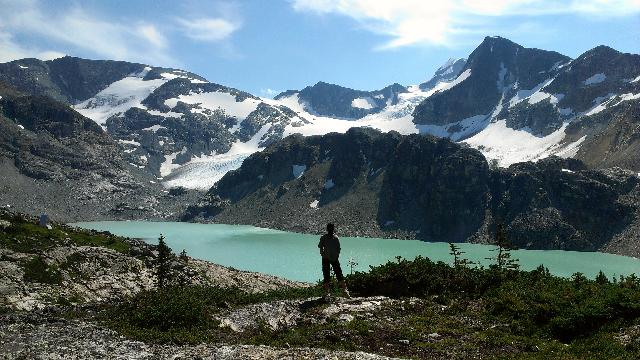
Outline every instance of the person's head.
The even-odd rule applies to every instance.
[[[327,231],[329,234],[333,234],[335,230],[335,227],[333,223],[328,223],[326,227]]]

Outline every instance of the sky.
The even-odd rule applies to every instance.
[[[159,66],[180,68],[199,74],[211,81],[268,97],[289,89],[298,89],[323,81],[363,90],[376,90],[393,83],[417,84],[430,78],[436,69],[450,58],[467,57],[485,36],[502,36],[525,46],[557,51],[573,58],[598,45],[604,44],[623,52],[640,53],[640,0],[436,0],[176,0],[138,1],[134,0],[0,0],[0,63],[31,56],[46,60],[66,55],[85,58],[123,60]]]

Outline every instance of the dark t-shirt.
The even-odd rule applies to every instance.
[[[337,261],[339,257],[340,249],[340,242],[338,236],[327,234],[321,236],[318,246],[320,249],[322,256],[330,261]]]

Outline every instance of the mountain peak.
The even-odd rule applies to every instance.
[[[581,55],[580,55],[578,59],[585,59],[591,57],[611,57],[616,56],[621,54],[620,52],[608,46],[604,45],[599,45],[590,50],[587,51]]]

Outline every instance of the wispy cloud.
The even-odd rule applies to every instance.
[[[27,0],[19,2],[0,0],[0,8],[4,9],[0,15],[0,31],[14,35],[24,35],[41,39],[41,43],[52,44],[48,46],[88,52],[97,57],[122,60],[154,62],[160,64],[172,64],[176,62],[165,50],[166,46],[166,38],[154,25],[142,22],[136,25],[118,22],[107,21],[77,5],[53,14],[43,11],[39,2],[32,0]],[[42,49],[28,48],[24,46],[19,46],[15,53],[28,53],[32,56],[60,51],[54,48]],[[1,50],[4,51],[4,46],[11,45],[4,43]]]
[[[389,49],[418,44],[441,45],[451,45],[466,34],[479,33],[488,31],[482,25],[490,18],[513,16],[522,16],[533,17],[547,15],[571,14],[599,18],[633,16],[640,13],[640,0],[574,0],[570,1],[544,0],[443,0],[435,1],[413,0],[394,1],[380,0],[290,0],[295,11],[322,14],[336,14],[353,18],[364,28],[370,31],[392,38],[378,48]]]
[[[237,30],[242,26],[239,22],[235,22],[222,18],[201,18],[190,20],[182,18],[178,18],[177,21],[186,36],[196,41],[215,42],[227,39]]]
[[[44,3],[38,0],[0,0],[0,62],[26,57],[35,57],[46,59],[65,53],[108,59],[134,61],[163,66],[180,66],[180,62],[174,55],[171,48],[172,41],[184,40],[214,42],[229,40],[230,36],[240,28],[242,24],[237,14],[227,17],[215,8],[211,11],[218,17],[167,17],[159,24],[160,19],[137,18],[113,19],[92,11],[81,3],[74,2],[71,6],[62,5],[54,11],[46,7]],[[229,46],[228,42],[220,45],[221,51],[226,53]],[[25,38],[29,41],[17,41]]]

